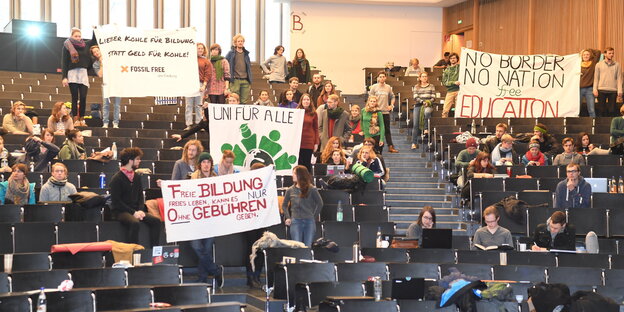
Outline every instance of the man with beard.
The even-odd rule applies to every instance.
[[[328,108],[317,111],[319,123],[319,130],[321,145],[319,150],[323,150],[329,139],[334,136],[341,138],[341,142],[346,142],[350,136],[351,129],[348,123],[349,119],[349,115],[343,108],[339,106],[340,99],[338,95],[332,94],[328,97],[327,104]]]
[[[128,230],[127,243],[138,243],[139,231],[139,223],[143,222],[149,227],[151,246],[145,246],[150,247],[159,245],[159,239],[161,223],[159,219],[147,214],[147,210],[144,204],[143,189],[140,175],[134,172],[139,167],[143,153],[139,147],[124,148],[120,154],[119,159],[121,164],[120,171],[113,176],[109,184],[111,196],[111,207],[113,218],[121,222]]]

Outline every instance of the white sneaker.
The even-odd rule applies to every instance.
[[[108,123],[104,123],[102,127],[103,128],[108,128]]]
[[[113,123],[113,128],[119,128],[119,127],[118,123]]]

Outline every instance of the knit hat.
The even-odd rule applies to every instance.
[[[539,148],[540,148],[540,147],[539,143],[534,142],[529,145],[529,149],[534,147]]]
[[[478,146],[477,140],[474,138],[473,137],[469,138],[466,142],[466,148],[473,147],[477,148]]]
[[[209,161],[213,162],[213,159],[211,155],[207,152],[203,152],[199,155],[198,162],[200,163],[204,160],[211,160]]]

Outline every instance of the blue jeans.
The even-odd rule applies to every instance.
[[[593,87],[592,86],[588,87],[580,88],[580,98],[582,103],[583,96],[586,100],[589,117],[596,117],[595,106],[595,98],[593,94]]]
[[[311,247],[314,237],[316,229],[315,220],[311,219],[291,219],[290,231],[291,239],[297,241],[304,243],[307,247]]]
[[[193,114],[195,111],[195,124],[199,124],[202,119],[202,96],[197,96],[195,97],[186,97],[185,100],[186,105],[185,110],[185,122],[187,126],[193,125]]]
[[[421,134],[420,127],[420,114],[422,107],[423,106],[417,106],[415,105],[413,109],[413,122],[412,141],[413,145],[418,143],[418,138],[419,138]],[[425,121],[424,129],[427,129],[429,120],[431,117],[433,109],[432,107],[426,107],[425,110],[424,122]]]
[[[213,275],[217,274],[217,267],[214,262],[213,253],[213,248],[214,238],[206,238],[202,239],[190,241],[191,246],[197,255],[199,259],[198,268],[198,282],[204,283],[208,283],[208,275]]]
[[[113,117],[113,121],[114,125],[119,123],[120,115],[120,106],[121,98],[119,97],[108,97],[110,98],[105,98],[103,108],[103,114],[102,119],[104,124],[108,124],[109,122],[109,109],[110,103],[112,100],[114,107]]]

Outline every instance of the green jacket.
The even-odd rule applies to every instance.
[[[610,130],[611,138],[611,142],[615,142],[618,138],[623,137],[624,137],[624,117],[619,116],[621,117],[616,117],[612,119]]]
[[[447,87],[447,91],[450,92],[458,91],[459,90],[459,86],[454,83],[457,82],[459,78],[459,64],[456,65],[447,67],[444,71],[443,73],[442,80],[442,84]]]
[[[374,136],[379,136],[379,141],[384,143],[385,137],[385,127],[382,114],[380,111],[376,111],[378,123],[380,129],[378,133],[374,135],[369,134],[370,121],[372,117],[373,113],[362,110],[361,117],[361,128],[365,138],[376,137]]]

